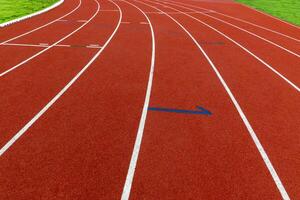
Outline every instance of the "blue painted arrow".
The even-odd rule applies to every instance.
[[[152,107],[148,107],[148,110],[151,111],[168,112],[178,113],[185,114],[196,114],[209,115],[213,114],[211,112],[207,110],[202,107],[198,106],[195,107],[199,110],[188,110],[174,109],[168,108]]]

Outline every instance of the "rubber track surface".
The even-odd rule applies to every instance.
[[[104,200],[181,199],[251,199],[255,200],[300,199],[300,98],[299,93],[300,77],[300,28],[264,14],[230,0],[203,0],[199,1],[165,0],[66,0],[61,6],[42,15],[0,29],[0,74],[23,62],[24,63],[0,77],[0,199],[15,200],[32,199],[99,199]],[[245,122],[246,117],[269,159],[263,159],[263,155]],[[184,114],[180,111],[196,111],[198,106],[208,110],[212,115],[198,115]],[[163,112],[147,109],[147,94],[150,99],[149,108],[165,108],[173,112]],[[274,172],[270,171],[270,164],[281,182],[274,181]],[[38,56],[33,57],[48,46],[52,47]],[[220,75],[228,87],[221,81]]]

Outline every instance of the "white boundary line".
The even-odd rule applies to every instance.
[[[52,44],[46,48],[37,53],[23,61],[14,66],[7,70],[1,73],[0,72],[0,77],[4,76],[5,75],[19,67],[33,59],[38,56],[50,49],[64,40],[71,36],[77,32],[85,26],[92,20],[94,19],[99,12],[100,10],[100,6],[97,0],[93,0],[97,3],[98,7],[96,11],[92,17],[86,22],[76,29],[67,35],[56,42]]]
[[[77,20],[77,22],[82,23],[82,22],[86,22],[88,20]]]
[[[151,63],[150,70],[147,87],[146,93],[142,114],[140,120],[136,138],[129,167],[127,174],[125,183],[123,189],[121,200],[128,200],[129,198],[133,180],[134,175],[140,150],[143,136],[144,130],[150,99],[153,80],[154,71],[155,63],[155,37],[153,28],[150,20],[146,14],[140,8],[133,4],[127,1],[123,1],[131,5],[137,9],[144,15],[148,22],[150,28],[152,39],[152,46]]]
[[[258,138],[251,125],[239,104],[227,84],[218,70],[212,61],[206,53],[201,46],[188,30],[175,19],[171,16],[165,13],[166,17],[167,16],[171,19],[186,32],[205,57],[211,66],[230,98],[239,114],[250,135],[258,150],[263,160],[273,179],[284,200],[290,200],[289,196],[285,189],[283,185],[268,156]],[[143,2],[142,3],[158,10],[162,13],[163,11],[155,7],[150,5]],[[141,1],[136,1],[139,2]]]
[[[36,44],[26,44],[12,43],[6,43],[3,45],[1,46],[14,46],[29,47],[38,47],[45,48],[49,46],[50,45]]]
[[[182,12],[182,14],[183,14],[208,27],[221,35],[229,40],[252,56],[264,65],[281,78],[285,81],[293,88],[298,92],[300,92],[300,88],[295,84],[279,72],[270,65],[263,60],[259,57],[253,53],[245,47],[222,32],[206,23],[202,21],[197,18],[193,17],[193,16]],[[181,12],[181,11],[170,6],[167,6],[167,7],[179,12]],[[164,4],[150,1],[150,2],[161,5],[162,5],[166,6]],[[147,0],[145,1],[149,1],[150,0]]]
[[[36,28],[22,34],[9,39],[0,43],[0,46],[6,43],[22,37],[29,34],[34,32],[45,27],[50,25],[56,22],[65,17],[66,17],[76,11],[82,4],[82,0],[79,0],[79,3],[78,4],[73,10],[66,14],[50,22],[48,22],[48,23]]]
[[[204,13],[198,13],[205,16],[212,18],[223,23],[233,27],[237,29],[247,33],[264,41],[285,51],[299,58],[300,58],[300,55],[284,47],[280,46],[280,45],[265,38],[254,33],[250,31],[248,31],[242,28],[231,23],[218,18]],[[171,3],[167,2],[166,4],[168,4],[179,7],[187,9],[192,11],[197,12],[197,10],[190,8],[189,8],[185,6],[179,5],[175,3]],[[183,12],[186,13],[188,12]]]
[[[118,5],[116,5],[113,1],[109,0],[111,2],[117,6],[119,10],[120,14],[119,20],[117,25],[115,29],[109,38],[104,45],[103,48],[98,51],[94,56],[73,78],[68,84],[64,86],[65,87],[41,109],[28,123],[11,138],[0,150],[0,157],[21,137],[44,113],[65,93],[80,77],[91,65],[99,56],[107,46],[112,39],[119,28],[122,17],[122,12]],[[98,1],[97,4],[99,5]]]
[[[102,48],[99,44],[87,45],[81,45],[77,46],[79,45],[62,44],[58,44],[53,46],[54,47],[66,47],[70,48],[74,47],[74,48],[78,47],[85,48],[95,48],[97,49]],[[50,46],[51,45],[45,44],[28,44],[12,43],[6,43],[2,46],[12,46],[29,47],[35,47],[46,48]]]
[[[230,18],[244,23],[249,24],[251,25],[265,30],[282,36],[288,38],[297,42],[300,42],[300,39],[297,39],[288,35],[284,34],[268,28],[255,24],[245,20],[228,15],[220,12],[218,12],[214,10],[214,13]],[[178,1],[164,0],[164,2],[170,2],[183,5],[188,6],[195,8],[206,10],[208,10],[208,11],[210,10],[199,6],[198,6],[190,4],[179,2]]]
[[[59,0],[59,1],[52,5],[48,7],[47,7],[44,9],[36,12],[19,18],[0,24],[0,27],[4,27],[21,21],[31,18],[38,15],[42,14],[51,10],[57,7],[63,3],[65,1],[63,0]]]

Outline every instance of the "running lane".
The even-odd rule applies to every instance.
[[[188,29],[200,44],[202,43],[204,49],[211,58],[228,84],[252,126],[265,149],[286,190],[292,199],[296,199],[300,198],[299,183],[300,185],[300,163],[298,157],[300,153],[299,148],[299,131],[300,117],[299,113],[300,107],[300,98],[299,93],[258,61],[235,45],[208,27],[183,14],[174,14],[173,16]],[[166,8],[155,4],[158,7],[163,10]],[[293,68],[287,65],[286,68]]]
[[[279,20],[264,14],[251,8],[239,3],[233,2],[235,1],[228,2],[216,1],[212,0],[198,1],[189,0],[185,1],[179,0],[172,0],[170,1],[175,2],[186,3],[192,5],[200,6],[207,9],[211,9],[231,16],[242,19],[261,26],[280,32],[286,34],[295,38],[300,39],[299,37],[298,30],[299,32],[299,27]]]
[[[146,18],[135,8],[122,2],[118,2],[123,12],[122,22],[131,22],[122,24],[115,36],[103,52],[88,69],[74,84],[17,142],[1,156],[1,177],[0,194],[2,199],[9,198],[16,199],[20,197],[27,199],[101,199],[105,200],[116,199],[120,197],[130,158],[131,152],[140,118],[145,96],[150,67],[152,40],[149,25],[144,23]],[[110,27],[104,22],[114,16],[119,16],[119,12],[111,11],[104,11],[102,21],[98,21],[99,24],[94,24],[98,34],[89,37],[98,37],[102,26],[104,30]],[[74,66],[76,62],[70,61],[68,65],[61,66],[60,70],[56,69],[58,74],[51,75],[52,78],[65,77],[63,69]],[[28,77],[24,73],[31,68],[22,68],[25,72],[12,74],[15,78]],[[32,67],[31,72],[38,70],[39,77],[43,74],[38,67]],[[72,57],[77,60],[78,54]],[[45,84],[41,78],[40,83]],[[101,5],[106,1],[100,1]],[[40,100],[40,95],[36,100]]]
[[[177,5],[181,8],[185,9],[189,8],[189,12],[202,12],[202,14],[208,17],[221,22],[240,30],[244,32],[248,32],[248,34],[252,34],[255,37],[259,37],[274,43],[296,53],[300,54],[300,37],[299,39],[295,38],[289,36],[266,28],[252,23],[241,19],[238,17],[233,17],[230,15],[223,14],[223,13],[212,10],[206,9],[202,7],[179,2],[175,3],[174,1],[168,1],[168,4],[173,5]],[[294,31],[299,33],[296,35],[300,34],[300,29]],[[198,14],[194,16],[200,16],[201,14]]]
[[[0,97],[1,105],[1,111],[0,141],[1,147],[48,102],[52,98],[67,84],[94,55],[100,48],[88,48],[84,46],[77,45],[72,47],[54,47],[37,58],[30,61],[11,73],[8,74],[0,78],[1,92],[4,95]],[[82,34],[89,34],[91,43],[97,43],[102,47],[114,30],[118,21],[119,16],[119,12],[99,12],[93,21],[85,27],[83,28],[82,32],[74,35],[68,39],[76,44],[81,44],[86,41],[86,38],[82,37]],[[105,8],[110,8],[112,3],[105,1],[100,4]],[[101,22],[103,28],[100,35],[99,32],[99,22]],[[94,8],[94,13],[96,12],[97,8]],[[110,28],[105,28],[108,24]]]
[[[64,25],[65,21],[59,21],[52,24],[41,29],[19,38],[9,42],[10,45],[4,44],[0,46],[1,64],[0,72],[2,77],[2,73],[20,64],[24,61],[36,55],[43,51],[48,51],[44,49],[48,47],[48,46],[76,33],[76,32],[80,31],[80,27],[84,25],[82,22],[75,23],[65,24]],[[71,18],[76,21],[83,18],[92,19],[96,13],[98,8],[97,3],[93,0],[87,0],[82,3],[78,10],[74,12],[64,20]],[[30,46],[32,45],[41,45],[39,46]],[[24,46],[28,45],[25,50]]]
[[[216,20],[202,14],[194,13],[187,13],[190,15],[205,23],[221,32],[241,45],[268,64],[293,83],[299,88],[300,86],[300,81],[299,77],[300,73],[300,68],[297,66],[300,66],[300,42],[297,46],[298,51],[294,52],[288,52],[289,46],[286,50],[278,47],[263,40],[222,22]],[[185,12],[188,7],[176,6],[172,5],[167,5],[184,12]],[[233,42],[225,38],[224,42],[222,41],[214,41],[217,43],[231,43]],[[300,29],[298,30],[299,34],[300,34]],[[177,12],[174,9],[173,12]],[[192,10],[188,10],[191,12]]]
[[[0,43],[9,39],[13,38],[42,26],[51,22],[65,15],[66,15],[79,7],[80,0],[65,0],[64,3],[54,9],[51,10],[45,13],[14,24],[5,27],[1,27],[0,30]]]
[[[210,111],[213,115],[193,115],[168,112],[148,111],[142,144],[133,182],[130,199],[244,199],[280,199],[280,194],[244,125],[226,92],[209,64],[197,47],[184,31],[169,18],[161,14],[156,14],[157,10],[139,3],[133,2],[146,12],[153,24],[156,37],[157,53],[152,93],[150,101],[150,107],[191,110],[196,110],[196,106],[201,106]],[[219,47],[215,45],[214,50],[218,51]]]

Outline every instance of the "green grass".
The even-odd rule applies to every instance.
[[[235,0],[237,1],[248,5],[252,7],[279,18],[297,25],[300,25],[300,0]]]
[[[53,4],[59,0],[0,0],[0,23],[6,22],[11,20],[17,18],[36,12],[45,8]]]

